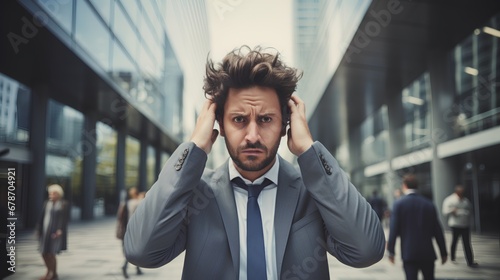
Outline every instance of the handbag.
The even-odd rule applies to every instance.
[[[127,204],[126,202],[122,202],[118,208],[117,219],[116,234],[116,238],[123,240],[125,234],[128,221],[128,209]]]

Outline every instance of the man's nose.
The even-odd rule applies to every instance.
[[[259,141],[259,128],[256,122],[254,121],[253,121],[249,123],[247,127],[247,131],[246,135],[245,140],[250,143],[257,143],[255,142]]]

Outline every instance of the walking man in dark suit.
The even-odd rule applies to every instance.
[[[306,118],[304,102],[293,93],[300,75],[281,61],[278,54],[266,52],[260,48],[252,49],[243,47],[228,54],[219,65],[207,62],[204,90],[208,99],[202,108],[190,141],[181,144],[166,163],[158,178],[129,221],[125,237],[125,251],[130,262],[143,267],[159,267],[169,262],[185,250],[183,279],[251,280],[280,279],[329,279],[329,270],[326,255],[327,251],[345,264],[356,267],[370,266],[381,259],[384,253],[385,237],[378,218],[367,202],[350,182],[332,155],[321,143],[313,141]],[[216,120],[231,158],[215,170],[204,170],[208,155],[219,133],[214,127]],[[289,150],[298,157],[298,169],[277,154],[281,138],[287,134]]]
[[[392,216],[391,217],[389,238],[387,247],[389,254],[389,262],[395,263],[395,244],[397,236],[401,236],[401,251],[404,268],[407,280],[418,280],[418,271],[422,271],[425,280],[434,280],[434,264],[437,257],[433,245],[433,237],[439,246],[442,263],[443,265],[447,260],[447,254],[445,240],[442,228],[438,218],[436,208],[430,200],[421,195],[416,193],[418,186],[417,178],[411,174],[403,176],[403,192],[405,195],[394,203]]]

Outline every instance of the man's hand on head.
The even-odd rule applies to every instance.
[[[308,149],[310,148],[314,141],[313,140],[308,125],[305,112],[305,105],[303,101],[296,95],[292,95],[288,103],[290,110],[290,127],[287,132],[288,136],[288,145],[289,149],[294,155],[299,156]]]
[[[216,104],[211,100],[206,100],[201,110],[197,120],[196,125],[191,137],[191,141],[195,143],[197,147],[201,148],[203,150],[209,155],[213,145],[216,140],[219,133],[218,130],[214,129]]]

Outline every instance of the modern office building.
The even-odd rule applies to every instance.
[[[153,184],[162,165],[183,138],[183,93],[184,75],[172,46],[165,23],[166,1],[106,0],[23,0],[19,1],[1,1],[0,8],[1,51],[0,58],[0,149],[5,153],[0,159],[0,180],[6,180],[8,167],[15,169],[16,190],[15,199],[18,228],[32,227],[38,218],[43,201],[47,198],[46,186],[53,183],[61,184],[72,207],[72,219],[91,219],[103,215],[115,215],[118,204],[126,189],[135,186],[145,191]],[[8,200],[5,186],[2,182],[1,197],[2,205]]]
[[[371,1],[325,1],[319,10],[335,13],[337,19],[323,15],[319,17],[319,30],[332,30],[332,32],[319,32],[316,44],[311,45],[319,50],[312,52],[311,63],[305,70],[313,71],[313,75],[304,74],[302,91],[311,113],[309,123],[314,137],[328,147],[350,175],[353,182],[367,198],[376,188],[392,204],[394,191],[401,187],[401,176],[411,171],[419,177],[421,189],[440,209],[443,199],[453,191],[455,184],[465,184],[474,207],[474,227],[477,232],[498,232],[500,228],[500,165],[497,158],[500,153],[500,1],[410,1],[376,0]],[[338,22],[347,24],[357,19],[361,15],[352,33],[349,28],[339,29]],[[315,59],[321,47],[327,49],[320,55],[324,60]],[[328,73],[326,79],[322,73],[317,74],[318,66]],[[341,52],[339,61],[331,60],[336,52]],[[333,36],[339,36],[340,40],[332,41]],[[320,43],[329,40],[330,44]],[[347,38],[347,45],[342,43]],[[334,66],[333,72],[328,68]]]

